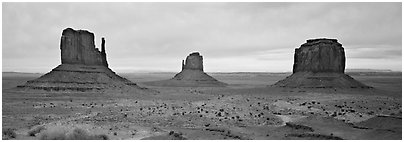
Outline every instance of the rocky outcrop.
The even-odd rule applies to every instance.
[[[274,86],[282,87],[303,88],[372,88],[357,81],[348,75],[344,74],[345,66],[345,54],[344,49],[340,43],[338,43],[337,39],[332,39],[321,38],[317,39],[313,39],[307,40],[307,42],[301,45],[300,48],[295,49],[294,61],[293,70],[293,74],[285,79],[277,82]]]
[[[182,70],[186,69],[187,70],[198,70],[203,71],[203,57],[197,52],[193,52],[195,53],[192,53],[188,56],[187,57],[185,61],[185,65],[183,59],[182,66]]]
[[[94,46],[94,34],[84,30],[74,30],[70,28],[66,28],[62,33],[60,48],[61,50],[61,64],[48,73],[34,80],[29,81],[24,85],[18,86],[17,89],[30,90],[68,92],[124,92],[135,93],[140,92],[145,93],[146,88],[141,88],[134,83],[124,78],[119,76],[109,68],[106,58],[105,43],[105,39],[102,37],[101,48],[101,52]]]
[[[103,50],[99,51],[95,48],[94,39],[94,34],[84,30],[80,30],[76,31],[70,28],[66,28],[68,29],[63,30],[62,34],[60,47],[61,51],[61,60],[62,64],[70,64],[93,65],[97,65],[108,66],[106,59],[105,46],[105,40],[106,39],[102,38],[102,49]]]
[[[197,52],[195,52],[186,57],[185,64],[183,59],[182,62],[182,71],[174,76],[172,79],[159,81],[149,82],[145,82],[145,84],[155,86],[163,86],[184,87],[220,87],[228,85],[224,83],[217,80],[211,76],[205,73],[203,69],[203,57]]]
[[[295,55],[294,60],[293,73],[306,71],[311,72],[325,72],[344,73],[345,65],[345,56],[344,49],[340,43],[335,39],[326,39],[323,38],[319,39],[315,39],[307,40],[307,43],[303,44],[300,48],[295,49]]]

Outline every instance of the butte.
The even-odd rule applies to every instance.
[[[344,49],[337,39],[332,39],[321,38],[317,39],[310,39],[305,43],[300,46],[301,47],[295,49],[293,70],[293,74],[289,76],[284,79],[277,82],[272,86],[278,87],[301,88],[372,88],[354,79],[348,75],[344,74],[345,68],[345,63],[346,61]]]
[[[74,30],[71,28],[66,28],[62,33],[60,46],[61,54],[61,64],[49,72],[38,78],[33,80],[27,81],[25,85],[17,86],[17,89],[23,91],[35,91],[58,92],[126,92],[137,93],[144,92],[148,89],[139,87],[134,83],[118,75],[109,68],[106,57],[105,46],[105,39],[102,37],[101,51],[95,48],[94,39],[94,34],[85,30]]]
[[[194,52],[187,56],[184,64],[184,60],[182,60],[182,68],[181,72],[177,73],[174,77],[168,80],[157,81],[153,82],[145,82],[145,84],[155,86],[160,86],[181,87],[222,87],[227,85],[227,84],[219,81],[204,72],[203,67],[203,58],[198,52]]]

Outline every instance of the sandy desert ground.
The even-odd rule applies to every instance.
[[[61,93],[25,93],[8,90],[40,76],[40,74],[3,73],[2,115],[3,139],[51,139],[60,133],[65,134],[76,128],[80,128],[90,135],[104,135],[100,138],[117,139],[170,139],[174,140],[187,139],[195,140],[204,139],[240,139],[244,140],[257,139],[354,139],[402,139],[402,81],[401,72],[374,73],[370,72],[347,73],[367,85],[375,87],[372,89],[291,89],[270,87],[270,85],[286,77],[290,73],[208,73],[213,77],[230,85],[226,87],[160,87],[148,86],[142,82],[162,80],[172,78],[175,73],[129,73],[120,75],[140,85],[158,91],[156,95],[129,94]],[[13,130],[16,134],[14,138],[4,133],[6,129]]]

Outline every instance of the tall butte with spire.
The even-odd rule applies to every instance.
[[[193,52],[186,57],[185,62],[182,59],[182,68],[181,72],[177,73],[174,77],[168,80],[157,81],[151,82],[146,82],[144,83],[148,85],[161,86],[168,86],[189,87],[219,87],[226,86],[227,84],[219,81],[204,72],[203,65],[203,57],[197,52]]]
[[[29,90],[49,91],[52,92],[56,91],[59,92],[108,92],[110,91],[115,92],[117,91],[122,92],[145,91],[147,88],[141,88],[134,83],[124,78],[119,76],[109,68],[106,56],[105,42],[105,38],[102,38],[101,51],[95,48],[94,39],[94,34],[85,30],[74,30],[71,28],[66,28],[62,33],[60,46],[61,54],[61,64],[51,71],[36,79],[27,82],[25,85],[17,86],[18,89]]]
[[[310,39],[305,43],[300,46],[300,48],[295,49],[293,70],[293,74],[284,79],[279,81],[273,85],[278,87],[301,88],[372,88],[360,82],[345,74],[345,61],[346,63],[345,53],[344,49],[337,39],[317,38],[319,39]]]

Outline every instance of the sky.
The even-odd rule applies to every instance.
[[[390,69],[396,71],[402,71],[402,3],[290,3],[276,3],[272,2],[260,3],[113,3],[16,3],[2,2],[2,71],[9,71],[46,73],[61,63],[60,58],[60,41],[62,30],[68,28],[87,30],[95,34],[96,47],[100,47],[101,36],[106,38],[106,45],[107,59],[111,69],[117,72],[153,72],[157,71],[172,72],[179,72],[181,68],[181,61],[192,52],[200,52],[204,59],[204,71],[210,72],[292,72],[294,50],[309,39],[316,38],[335,38],[343,45],[346,55],[346,69]]]

